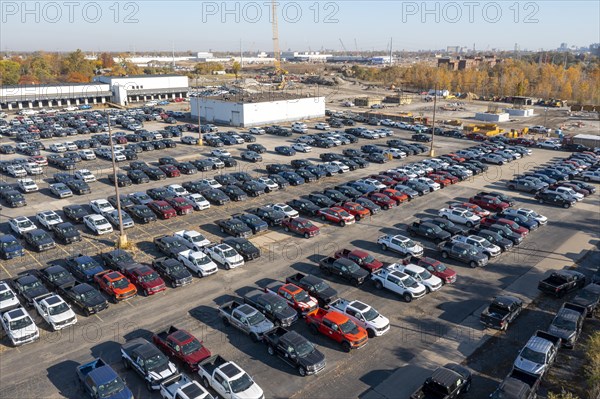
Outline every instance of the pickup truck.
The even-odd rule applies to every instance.
[[[205,347],[201,341],[185,330],[170,326],[167,330],[157,333],[152,336],[152,340],[155,345],[171,358],[175,358],[182,363],[188,368],[193,371],[197,371],[199,362],[211,356],[211,352]]]
[[[193,278],[191,274],[182,263],[175,259],[166,257],[161,257],[153,260],[152,263],[153,268],[159,273],[163,279],[170,282],[170,286],[174,288],[187,285],[193,282]]]
[[[396,268],[397,270],[406,274],[413,278],[417,282],[425,286],[427,293],[435,292],[441,289],[443,285],[442,280],[428,271],[424,268],[415,264],[410,263],[406,264],[396,264]]]
[[[171,257],[176,258],[180,252],[184,251],[188,248],[184,239],[178,236],[173,236],[165,235],[163,236],[155,237],[153,241],[159,250],[166,255]]]
[[[336,275],[348,281],[354,286],[358,286],[364,283],[369,274],[366,270],[362,269],[354,262],[348,259],[331,257],[324,257],[319,262],[319,267],[322,272],[327,275]]]
[[[133,394],[123,381],[109,365],[100,358],[98,358],[90,362],[81,365],[76,368],[76,373],[88,396],[95,399],[103,398],[104,399],[133,399]]]
[[[584,321],[587,315],[587,308],[571,303],[564,303],[555,316],[548,330],[548,332],[561,338],[563,346],[567,348],[573,348],[581,332]]]
[[[232,218],[214,221],[217,225],[222,233],[226,233],[232,236],[236,237],[249,238],[252,234],[252,230],[242,221],[238,219]]]
[[[451,239],[451,234],[438,226],[434,224],[425,222],[416,221],[407,227],[408,234],[413,237],[418,235],[431,240],[437,243]]]
[[[339,259],[340,258],[345,258],[355,263],[370,273],[383,267],[383,263],[375,258],[367,252],[359,249],[352,250],[344,248],[339,250],[335,252],[334,257]]]
[[[178,374],[160,383],[160,394],[163,399],[214,399],[213,396],[208,393],[205,388],[200,385],[197,381],[191,380],[186,374]]]
[[[460,224],[465,225],[470,228],[480,223],[481,218],[480,217],[467,210],[442,208],[439,212],[439,216],[448,220],[452,222]]]
[[[234,300],[226,303],[219,307],[219,314],[225,326],[231,325],[248,335],[256,342],[260,341],[265,333],[274,329],[275,327],[273,323],[264,316],[261,312],[249,305],[237,300]]]
[[[205,253],[214,261],[221,264],[228,270],[238,267],[244,266],[245,263],[243,257],[236,252],[233,248],[226,244],[213,244],[215,245],[210,245],[205,248]]]
[[[497,296],[492,302],[480,315],[480,321],[487,327],[506,331],[510,323],[514,321],[521,312],[523,303],[521,299],[511,296]]]
[[[51,293],[45,295],[39,296],[33,299],[33,305],[37,312],[52,329],[53,331],[57,331],[73,325],[77,323],[77,317],[69,305],[58,295]]]
[[[162,382],[167,379],[178,373],[176,366],[153,344],[142,338],[136,338],[122,345],[120,350],[124,368],[132,368],[144,379],[148,391],[159,390]]]
[[[509,375],[503,380],[495,391],[490,395],[490,399],[536,399],[537,397],[536,393],[541,382],[541,378],[525,373],[517,369],[513,369]]]
[[[298,313],[293,308],[289,306],[285,299],[279,296],[257,290],[252,290],[244,295],[244,302],[254,307],[262,313],[277,326],[288,327],[294,323],[298,318]]]
[[[305,316],[310,312],[318,308],[318,303],[317,299],[311,296],[303,289],[293,284],[275,281],[265,287],[265,292],[274,294],[284,298],[290,306],[296,310],[300,316]]]
[[[538,284],[538,290],[557,297],[561,297],[570,292],[580,289],[585,285],[586,281],[585,275],[576,271],[568,270],[561,270],[550,273],[550,276],[542,280]]]
[[[435,276],[441,279],[444,284],[450,284],[456,282],[457,277],[457,273],[438,260],[428,257],[416,258],[418,257],[411,257],[402,261],[403,265],[414,264],[421,267],[425,269]]]
[[[200,363],[198,373],[205,387],[210,387],[215,390],[219,397],[226,399],[261,399],[265,397],[263,391],[259,386],[244,370],[235,363],[227,360],[218,355],[214,355]]]
[[[177,256],[177,260],[184,264],[188,269],[199,277],[205,277],[217,273],[218,269],[217,265],[213,262],[209,256],[202,252],[190,249],[180,252]]]
[[[283,220],[282,224],[286,232],[293,232],[302,236],[307,239],[316,235],[320,234],[320,228],[312,223],[310,220],[299,217],[294,218],[287,218]]]
[[[489,260],[487,255],[485,254],[475,246],[469,244],[457,242],[444,242],[438,245],[438,249],[444,259],[451,258],[455,259],[467,264],[472,268],[474,268],[487,265]]]
[[[544,375],[554,361],[561,343],[561,338],[547,332],[538,330],[528,341],[526,345],[521,350],[514,363],[513,367],[528,374],[539,377]]]
[[[182,238],[187,248],[192,249],[196,251],[201,251],[203,247],[210,244],[210,242],[205,236],[198,232],[194,230],[181,230],[183,231],[178,231],[174,233],[174,235]]]
[[[392,264],[372,273],[370,278],[374,281],[376,288],[380,289],[384,288],[401,296],[405,302],[410,302],[414,299],[417,299],[423,297],[427,291],[424,285],[420,284],[413,278],[397,269],[396,264]]]
[[[596,312],[600,310],[599,306],[600,302],[600,284],[596,283],[590,283],[578,292],[577,296],[571,300],[571,303],[587,308],[587,317],[593,317]]]
[[[459,365],[451,363],[436,369],[431,376],[426,379],[421,387],[416,390],[410,397],[410,399],[457,399],[461,394],[469,391],[471,384],[472,377],[470,371]]]
[[[339,312],[350,318],[354,323],[366,330],[369,338],[372,338],[376,336],[382,336],[390,330],[390,324],[389,319],[383,316],[376,310],[363,302],[357,300],[351,301],[341,298],[340,298],[329,304],[328,309]]]
[[[424,250],[422,246],[407,237],[400,235],[383,235],[378,238],[377,242],[381,247],[383,251],[390,250],[399,253],[405,257],[409,256],[420,257],[423,255]]]
[[[297,273],[286,278],[286,283],[291,283],[305,290],[312,296],[318,300],[320,306],[325,306],[337,298],[338,294],[336,290],[323,280],[313,275],[306,275],[302,273]]]
[[[368,341],[368,335],[365,329],[359,326],[355,323],[347,316],[336,311],[319,308],[307,314],[306,321],[310,330],[314,335],[321,334],[339,343],[345,352],[349,352],[353,349],[357,349],[365,346]]]
[[[292,367],[296,368],[301,376],[304,376],[318,373],[325,368],[326,362],[324,354],[317,349],[312,343],[295,331],[289,331],[281,327],[279,327],[264,335],[263,340],[267,347],[268,354],[272,356],[276,355]]]

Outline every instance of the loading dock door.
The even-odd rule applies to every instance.
[[[206,114],[206,118],[207,122],[213,122],[214,120],[214,109],[212,108],[206,107],[205,109]]]
[[[241,124],[240,112],[238,111],[232,111],[232,115],[231,122],[232,126],[240,126]]]

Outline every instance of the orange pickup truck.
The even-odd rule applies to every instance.
[[[368,340],[367,332],[364,328],[357,325],[348,317],[338,312],[325,310],[321,307],[307,314],[306,321],[312,333],[316,334],[320,333],[341,344],[342,348],[345,352],[349,352],[353,349],[357,349],[366,345]]]

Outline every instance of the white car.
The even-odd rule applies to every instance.
[[[89,205],[94,212],[100,215],[104,215],[116,209],[106,200],[104,199],[99,199],[97,200],[90,201]]]
[[[4,330],[14,346],[17,346],[32,342],[39,339],[39,330],[24,307],[18,307],[18,308],[5,312],[1,316],[0,321]]]
[[[462,224],[467,226],[472,227],[476,225],[481,221],[480,217],[467,210],[457,209],[451,209],[443,208],[439,210],[438,215],[455,223]]]
[[[376,190],[385,189],[386,187],[384,184],[377,180],[372,178],[367,178],[365,179],[357,180],[357,183],[361,183],[369,186],[372,187]]]
[[[96,154],[90,149],[83,149],[78,152],[79,156],[84,160],[95,160],[96,158]]]
[[[463,236],[465,235],[457,235],[452,238],[451,242],[458,242],[472,245],[477,248],[489,258],[498,257],[502,252],[500,247],[493,244],[486,239],[475,235]]]
[[[35,182],[30,178],[24,178],[18,180],[18,187],[25,193],[35,192],[39,190],[39,188]]]
[[[315,125],[315,129],[320,130],[329,130],[330,128],[330,126],[328,124],[324,123],[318,123]]]
[[[350,171],[350,168],[346,165],[344,164],[340,161],[331,161],[329,162],[325,162],[325,165],[329,166],[328,170],[329,168],[334,173],[346,173]]]
[[[358,325],[364,328],[367,332],[370,338],[383,335],[390,330],[390,324],[389,319],[381,315],[379,312],[369,305],[363,302],[357,300],[353,301],[349,301],[343,298],[339,298],[328,305],[331,310],[341,313],[347,316],[351,319]]]
[[[87,183],[94,182],[97,180],[95,175],[88,170],[86,169],[82,169],[74,172],[74,177]]]
[[[222,186],[219,182],[214,179],[210,178],[206,178],[208,179],[202,179],[198,181],[198,183],[210,185],[209,186],[214,189],[218,189],[222,187]]]
[[[69,305],[58,295],[50,293],[33,299],[33,304],[38,313],[55,332],[75,324],[77,323],[77,317]]]
[[[178,237],[182,238],[188,248],[192,249],[195,251],[200,251],[206,246],[211,244],[210,240],[208,240],[205,236],[198,232],[194,230],[182,230],[174,233],[174,236],[178,236]]]
[[[436,182],[429,178],[424,177],[420,177],[414,180],[416,180],[416,181],[426,185],[432,190],[430,191],[436,191],[440,189],[441,188],[440,184]]]
[[[69,151],[77,151],[78,149],[77,145],[75,143],[71,142],[66,142],[62,144],[64,145],[64,147]]]
[[[267,188],[266,192],[270,192],[274,191],[279,190],[279,185],[276,183],[271,179],[267,177],[258,177],[257,181],[267,186]]]
[[[220,159],[216,157],[208,157],[207,160],[213,163],[217,169],[220,169],[225,167],[225,163]]]
[[[577,201],[582,201],[585,197],[582,193],[578,193],[571,188],[569,187],[559,186],[555,188],[551,191],[557,192],[561,194],[569,196],[573,198]]]
[[[396,269],[414,278],[418,282],[424,285],[428,293],[431,292],[438,291],[443,286],[442,280],[438,277],[433,275],[429,271],[422,267],[414,264],[408,264],[406,265],[396,264]]]
[[[407,274],[397,270],[397,264],[394,263],[386,267],[384,267],[372,272],[371,277],[375,285],[379,290],[384,288],[397,294],[403,297],[406,302],[410,302],[414,299],[424,297],[427,291],[424,285],[415,280],[415,279]]]
[[[231,155],[231,153],[226,150],[219,149],[215,149],[211,151],[211,155],[215,156],[216,157],[230,157]]]
[[[18,298],[14,292],[10,287],[6,281],[0,281],[0,314],[20,306],[20,303]]]
[[[283,212],[286,216],[287,217],[291,218],[295,218],[299,217],[299,213],[288,205],[284,203],[277,203],[275,204],[269,206],[269,207],[276,211]]]
[[[561,144],[559,142],[552,140],[545,140],[547,141],[538,142],[535,147],[547,149],[558,150],[561,148]]]
[[[302,129],[307,129],[307,125],[305,123],[301,122],[294,122],[293,124],[292,122],[292,127],[296,127]]]
[[[406,175],[409,179],[413,179],[418,177],[418,175],[411,169],[410,169],[403,167],[397,167],[399,168],[392,169],[389,171],[394,171]]]
[[[304,143],[293,143],[291,147],[295,150],[299,152],[307,153],[312,151],[312,147]]]
[[[493,153],[489,153],[482,156],[481,155],[481,160],[484,162],[497,165],[503,165],[507,163],[508,161],[503,157],[499,155]]]
[[[180,185],[176,184],[173,184],[166,187],[167,192],[171,194],[176,197],[179,197],[190,194],[187,190]]]
[[[191,202],[193,206],[196,211],[209,209],[210,207],[210,202],[207,200],[201,195],[196,193],[192,193],[185,196],[185,198]]]
[[[465,166],[458,165],[454,165],[447,168],[447,170],[451,173],[454,171],[459,171],[464,173],[468,176],[470,177],[473,176],[473,171],[464,167]]]
[[[393,158],[398,159],[402,159],[407,157],[407,154],[399,149],[395,148],[389,148],[382,151],[383,155],[391,155]]]
[[[67,148],[61,143],[50,144],[49,149],[52,151],[58,153],[66,152],[67,150]]]
[[[205,277],[217,273],[218,267],[216,263],[214,263],[208,255],[202,252],[191,250],[184,250],[178,254],[177,259],[185,265],[191,271],[199,277]]]
[[[6,170],[9,175],[16,178],[22,178],[27,176],[27,172],[23,166],[19,165],[9,165]]]
[[[39,175],[44,173],[44,171],[41,165],[37,163],[33,162],[29,162],[23,165],[23,166],[26,171],[29,175]]]
[[[265,134],[265,130],[261,128],[255,127],[253,127],[249,129],[249,133],[251,134],[260,135]]]
[[[51,230],[53,226],[64,222],[62,219],[55,211],[50,210],[48,211],[44,211],[37,213],[36,218],[39,223],[44,227],[49,230]]]
[[[295,133],[300,133],[302,134],[307,132],[307,128],[303,128],[298,126],[292,126],[291,131]]]
[[[545,225],[548,221],[547,217],[538,213],[531,209],[527,208],[507,208],[501,213],[509,215],[517,215],[524,216],[528,218],[536,220],[540,225]]]
[[[245,263],[243,257],[234,249],[226,244],[218,244],[205,248],[205,253],[210,256],[212,260],[223,265],[227,270],[243,266]]]
[[[121,162],[126,161],[127,158],[126,157],[122,152],[118,151],[115,150],[114,154],[114,158],[116,162]]]
[[[378,238],[377,242],[381,247],[383,251],[389,250],[400,253],[405,256],[410,255],[416,257],[420,257],[423,255],[424,249],[421,245],[409,238],[401,235],[383,235]]]
[[[97,235],[109,234],[113,232],[113,227],[104,216],[95,214],[93,214],[84,216],[83,221],[85,226],[86,226]]]
[[[38,228],[28,217],[20,216],[9,220],[9,226],[18,236],[22,236],[25,232],[37,229]]]

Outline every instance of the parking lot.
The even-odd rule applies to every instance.
[[[172,325],[186,329],[201,339],[211,351],[237,363],[249,373],[265,391],[266,398],[339,398],[358,397],[383,381],[396,370],[414,362],[440,340],[448,339],[465,347],[463,356],[467,355],[469,347],[484,337],[497,334],[478,325],[463,326],[465,322],[494,296],[525,276],[536,283],[544,271],[570,265],[598,243],[599,199],[593,194],[570,210],[540,205],[529,195],[506,190],[504,182],[513,176],[567,153],[535,149],[532,155],[503,166],[491,166],[487,172],[348,226],[340,227],[316,220],[322,231],[319,236],[306,240],[277,227],[250,240],[262,249],[262,257],[234,270],[220,270],[216,275],[194,281],[191,285],[166,291],[151,297],[137,297],[110,307],[97,316],[81,317],[76,325],[60,332],[52,332],[40,323],[42,336],[39,342],[17,348],[10,348],[6,338],[0,343],[0,398],[77,397],[83,395],[74,371],[76,366],[95,357],[103,357],[124,378],[136,397],[159,397],[149,393],[138,375],[124,369],[120,361],[119,345],[138,336],[147,337]],[[445,262],[459,273],[457,282],[412,303],[406,303],[386,291],[377,291],[369,280],[362,287],[353,287],[320,273],[317,260],[342,248],[355,247],[367,250],[383,262],[395,262],[398,258],[376,245],[377,237],[383,234],[405,234],[407,225],[418,218],[434,215],[451,201],[465,201],[483,189],[504,192],[518,200],[516,206],[530,207],[547,216],[550,222],[531,234],[521,246],[493,260],[486,267],[474,269],[451,260]],[[282,280],[297,272],[310,273],[326,279],[344,298],[360,300],[372,305],[391,321],[391,331],[384,336],[371,339],[365,348],[345,354],[338,345],[320,336],[311,336],[304,322],[300,321],[292,328],[316,343],[326,356],[327,366],[319,375],[302,378],[282,361],[268,355],[265,345],[253,342],[234,328],[225,328],[216,311],[218,305],[255,287],[263,287],[273,280]],[[127,233],[134,246],[133,253],[137,261],[147,263],[161,255],[152,242],[154,237],[185,229],[200,230],[213,242],[225,237],[213,222],[235,213],[269,203],[283,202],[402,164],[427,158],[425,153],[381,165],[371,163],[368,167],[240,202],[236,202],[168,220],[133,227]],[[29,205],[24,208],[3,208],[0,212],[0,232],[9,234],[8,219],[23,215],[33,218],[38,211],[58,210],[71,203],[83,204],[115,194],[106,177],[111,171],[109,161],[97,160],[77,164],[95,173],[99,181],[91,184],[92,194],[57,200],[47,190],[53,171],[50,167],[38,182],[41,191],[25,195]],[[38,254],[28,250],[24,257],[1,262],[0,278],[5,280],[79,253],[96,256],[113,248],[117,235],[95,236],[81,226],[83,241]],[[288,157],[273,153],[274,146],[292,143],[293,137],[262,135],[256,141],[268,148],[261,163],[247,163],[238,157],[245,144],[226,147],[238,161],[238,167],[226,168],[221,173],[244,171],[254,175],[264,174],[265,165],[302,157],[318,163],[321,152],[341,152],[340,147],[329,149],[314,148],[311,153]],[[160,156],[172,156],[182,161],[210,155],[211,147],[179,145],[175,148],[141,153],[139,160],[154,164]],[[175,184],[212,176],[221,172],[210,171],[122,188],[121,193],[127,194],[166,184]],[[438,155],[471,146],[474,142],[436,136],[434,147]],[[441,258],[432,242],[416,239],[427,248],[424,255]],[[410,141],[411,133],[394,128],[395,137]],[[385,144],[386,138],[347,145],[357,148],[364,144]],[[479,399],[490,393],[476,389],[465,398]],[[413,389],[421,381],[403,380],[406,390]],[[536,285],[520,288],[535,297]],[[159,123],[147,123],[146,130],[158,130]],[[445,360],[460,362],[452,351]],[[71,140],[64,138],[47,140],[46,144]],[[498,380],[508,373],[508,369],[498,371]],[[10,184],[16,179],[3,176]],[[3,160],[15,157],[2,155]],[[477,375],[472,384],[477,387]]]

